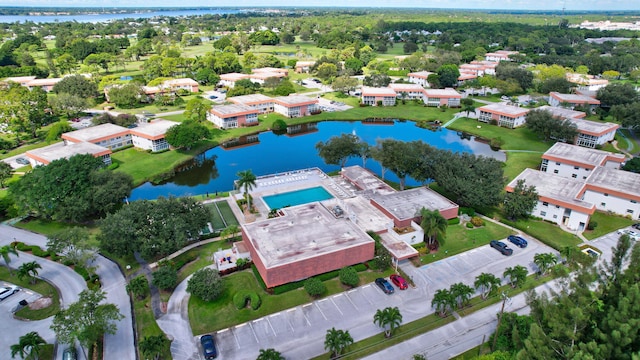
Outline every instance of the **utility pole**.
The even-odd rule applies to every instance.
[[[501,297],[502,295],[502,303],[501,310],[499,314],[497,326],[494,336],[494,340],[490,351],[494,351],[495,349],[496,344],[498,336],[499,329],[503,315],[506,301],[508,297],[505,292],[502,292]]]

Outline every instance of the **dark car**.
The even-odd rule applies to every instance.
[[[201,336],[200,341],[202,345],[203,349],[203,352],[205,359],[214,359],[217,357],[217,353],[215,344],[214,339],[212,335],[206,334],[208,335],[205,335]]]
[[[401,276],[394,274],[390,276],[390,278],[391,282],[395,285],[401,290],[404,290],[408,288],[408,285],[405,279]]]
[[[20,158],[16,158],[16,163],[17,163],[21,165],[28,165],[31,163],[27,159],[23,157],[18,157]]]
[[[77,360],[77,355],[75,347],[72,346],[64,350],[63,355],[63,360]]]
[[[490,242],[490,246],[495,249],[501,252],[503,255],[508,256],[512,255],[513,251],[511,248],[510,248],[504,243],[500,241],[493,240]]]
[[[640,230],[640,223],[636,223],[632,225],[633,228],[639,230]]]
[[[377,278],[375,281],[376,285],[378,285],[382,290],[384,292],[387,294],[391,294],[394,293],[394,289],[393,287],[386,279],[382,278]]]
[[[528,244],[528,242],[523,238],[519,236],[513,235],[509,235],[507,239],[512,243],[517,246],[521,248],[526,248]]]

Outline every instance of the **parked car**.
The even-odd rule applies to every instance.
[[[73,346],[66,348],[63,352],[63,360],[77,360],[77,354],[76,350],[74,346]]]
[[[513,235],[509,235],[507,239],[512,243],[517,246],[521,248],[526,248],[528,244],[528,242],[523,238],[519,236]]]
[[[394,289],[393,287],[386,279],[382,278],[377,278],[375,281],[376,285],[378,285],[382,290],[384,292],[387,294],[391,294],[394,293]]]
[[[209,98],[209,99],[213,99],[211,100],[216,99],[218,98],[218,97],[214,95],[210,95]]]
[[[205,359],[209,360],[210,359],[215,359],[217,356],[217,352],[214,339],[212,335],[208,334],[201,336],[200,341],[203,348],[203,354],[205,358]]]
[[[390,277],[391,282],[395,285],[401,290],[404,290],[408,288],[408,285],[405,279],[401,276],[394,274],[393,273]]]
[[[632,225],[633,228],[637,230],[640,230],[640,223],[636,223]]]
[[[14,285],[10,286],[1,287],[0,290],[0,300],[3,300],[16,293],[20,291],[20,288]]]
[[[23,157],[20,157],[16,159],[16,163],[23,165],[29,165],[30,163],[28,159],[27,161],[27,159]]]
[[[500,241],[493,240],[490,242],[490,246],[495,249],[501,252],[503,255],[508,256],[512,255],[513,251],[511,248],[510,248],[504,243]]]

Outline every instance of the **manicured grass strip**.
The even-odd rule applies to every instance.
[[[45,281],[40,279],[34,284],[29,283],[29,279],[19,279],[15,274],[11,275],[6,267],[0,267],[0,279],[14,284],[24,289],[30,289],[46,297],[47,296],[51,297],[52,301],[51,305],[45,308],[37,310],[32,310],[27,307],[25,307],[16,313],[16,316],[23,319],[32,320],[42,320],[54,315],[60,310],[60,304],[59,293],[52,285]],[[19,292],[12,296],[19,296],[21,292]]]
[[[219,201],[216,203],[218,206],[218,208],[228,226],[231,225],[239,225],[239,223],[234,214],[228,202],[226,201]]]
[[[135,318],[138,336],[138,342],[142,341],[145,337],[163,335],[164,337],[164,334],[158,325],[155,319],[151,305],[151,301],[148,295],[144,300],[134,300],[134,307]],[[161,359],[172,359],[170,348],[170,341],[166,341],[166,345],[160,355]]]
[[[422,265],[438,261],[451,256],[488,244],[491,240],[504,239],[513,232],[505,227],[485,220],[485,225],[479,228],[469,229],[462,225],[452,225],[447,228],[444,244],[440,246],[438,252],[431,254],[422,255],[420,259]]]
[[[214,230],[223,229],[225,228],[225,226],[221,216],[221,211],[220,213],[217,206],[216,208],[216,204],[212,203],[207,203],[209,204],[204,205],[210,209],[211,217],[211,225],[213,226]]]
[[[194,248],[176,257],[172,261],[176,264],[183,263],[189,259],[194,259],[196,260],[190,261],[182,266],[178,273],[178,282],[180,282],[193,273],[198,270],[212,264],[212,256],[214,252],[225,249],[231,248],[232,244],[231,242],[219,241],[215,241],[210,243]]]
[[[592,223],[596,221],[597,225],[595,229],[591,231],[587,231],[583,232],[583,236],[590,240],[594,239],[614,231],[618,229],[626,227],[632,225],[634,221],[625,217],[620,216],[599,211],[597,211],[591,216],[590,220]]]

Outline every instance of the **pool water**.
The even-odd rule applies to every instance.
[[[304,204],[312,202],[321,201],[333,198],[333,197],[327,190],[320,186],[316,187],[267,196],[262,198],[270,209],[280,209],[284,207]]]

